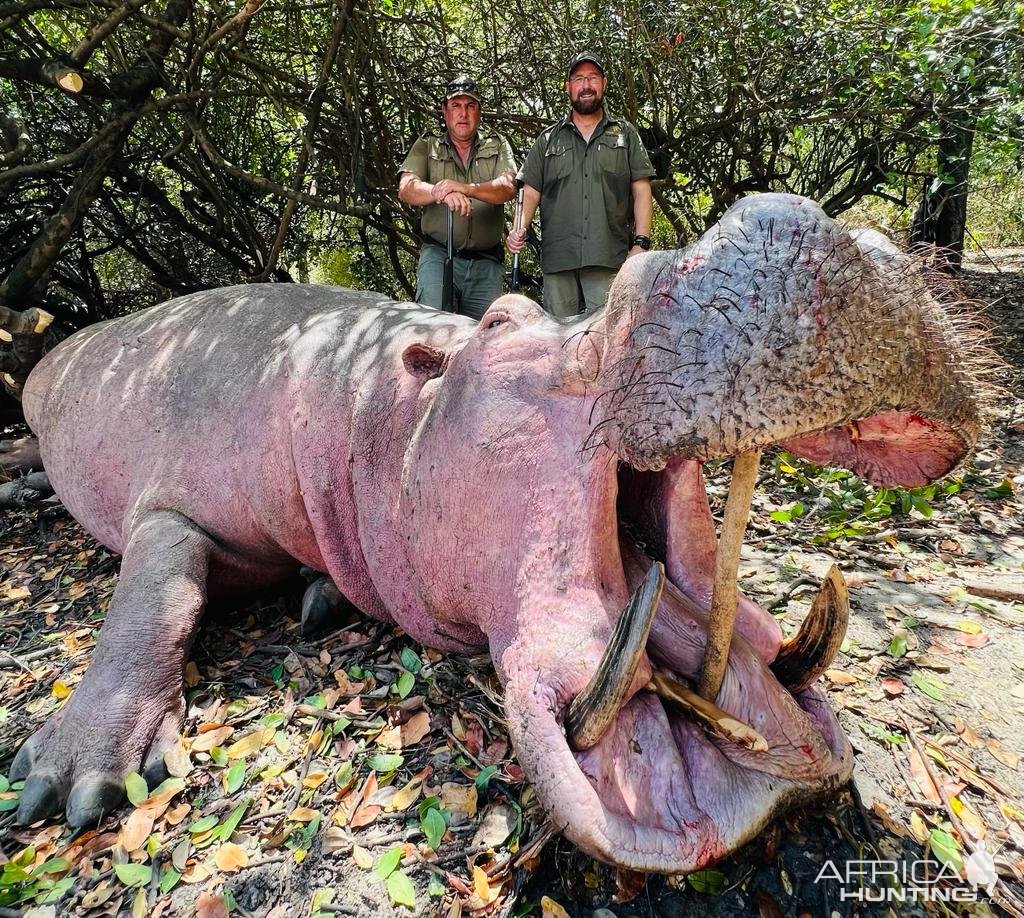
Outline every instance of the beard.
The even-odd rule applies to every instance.
[[[600,94],[595,92],[593,95],[585,97],[579,96],[570,102],[573,110],[582,115],[587,115],[592,114],[599,110],[602,106],[603,98]]]

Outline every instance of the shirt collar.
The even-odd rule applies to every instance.
[[[603,108],[602,118],[598,123],[592,136],[598,136],[603,133],[611,125],[621,125],[621,120],[608,112],[608,108]],[[559,129],[566,128],[578,130],[575,126],[572,119],[573,112],[571,108],[566,115],[561,121],[557,123]]]

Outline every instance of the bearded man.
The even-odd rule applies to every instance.
[[[565,86],[572,107],[569,114],[543,132],[532,146],[518,178],[524,183],[523,229],[509,233],[505,244],[514,253],[520,251],[538,203],[541,211],[541,264],[544,286],[544,308],[561,319],[603,307],[613,279],[626,258],[649,249],[652,212],[651,176],[655,173],[635,126],[604,111],[604,98],[607,85],[603,63],[595,53],[587,52],[575,56],[568,65]]]

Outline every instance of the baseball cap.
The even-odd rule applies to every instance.
[[[601,58],[594,52],[587,51],[576,55],[568,64],[567,72],[567,76],[570,77],[575,69],[584,62],[589,62],[595,65],[600,71],[602,75],[605,75],[605,69]]]
[[[462,74],[455,77],[447,86],[445,91],[444,102],[459,96],[465,95],[475,99],[478,103],[482,103],[482,99],[476,82],[467,75]]]

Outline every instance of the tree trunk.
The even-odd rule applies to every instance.
[[[936,156],[937,176],[926,176],[920,205],[915,215],[910,241],[913,248],[935,247],[936,267],[950,274],[960,273],[966,229],[970,164],[974,135],[974,124],[967,125],[955,126],[938,144]]]

